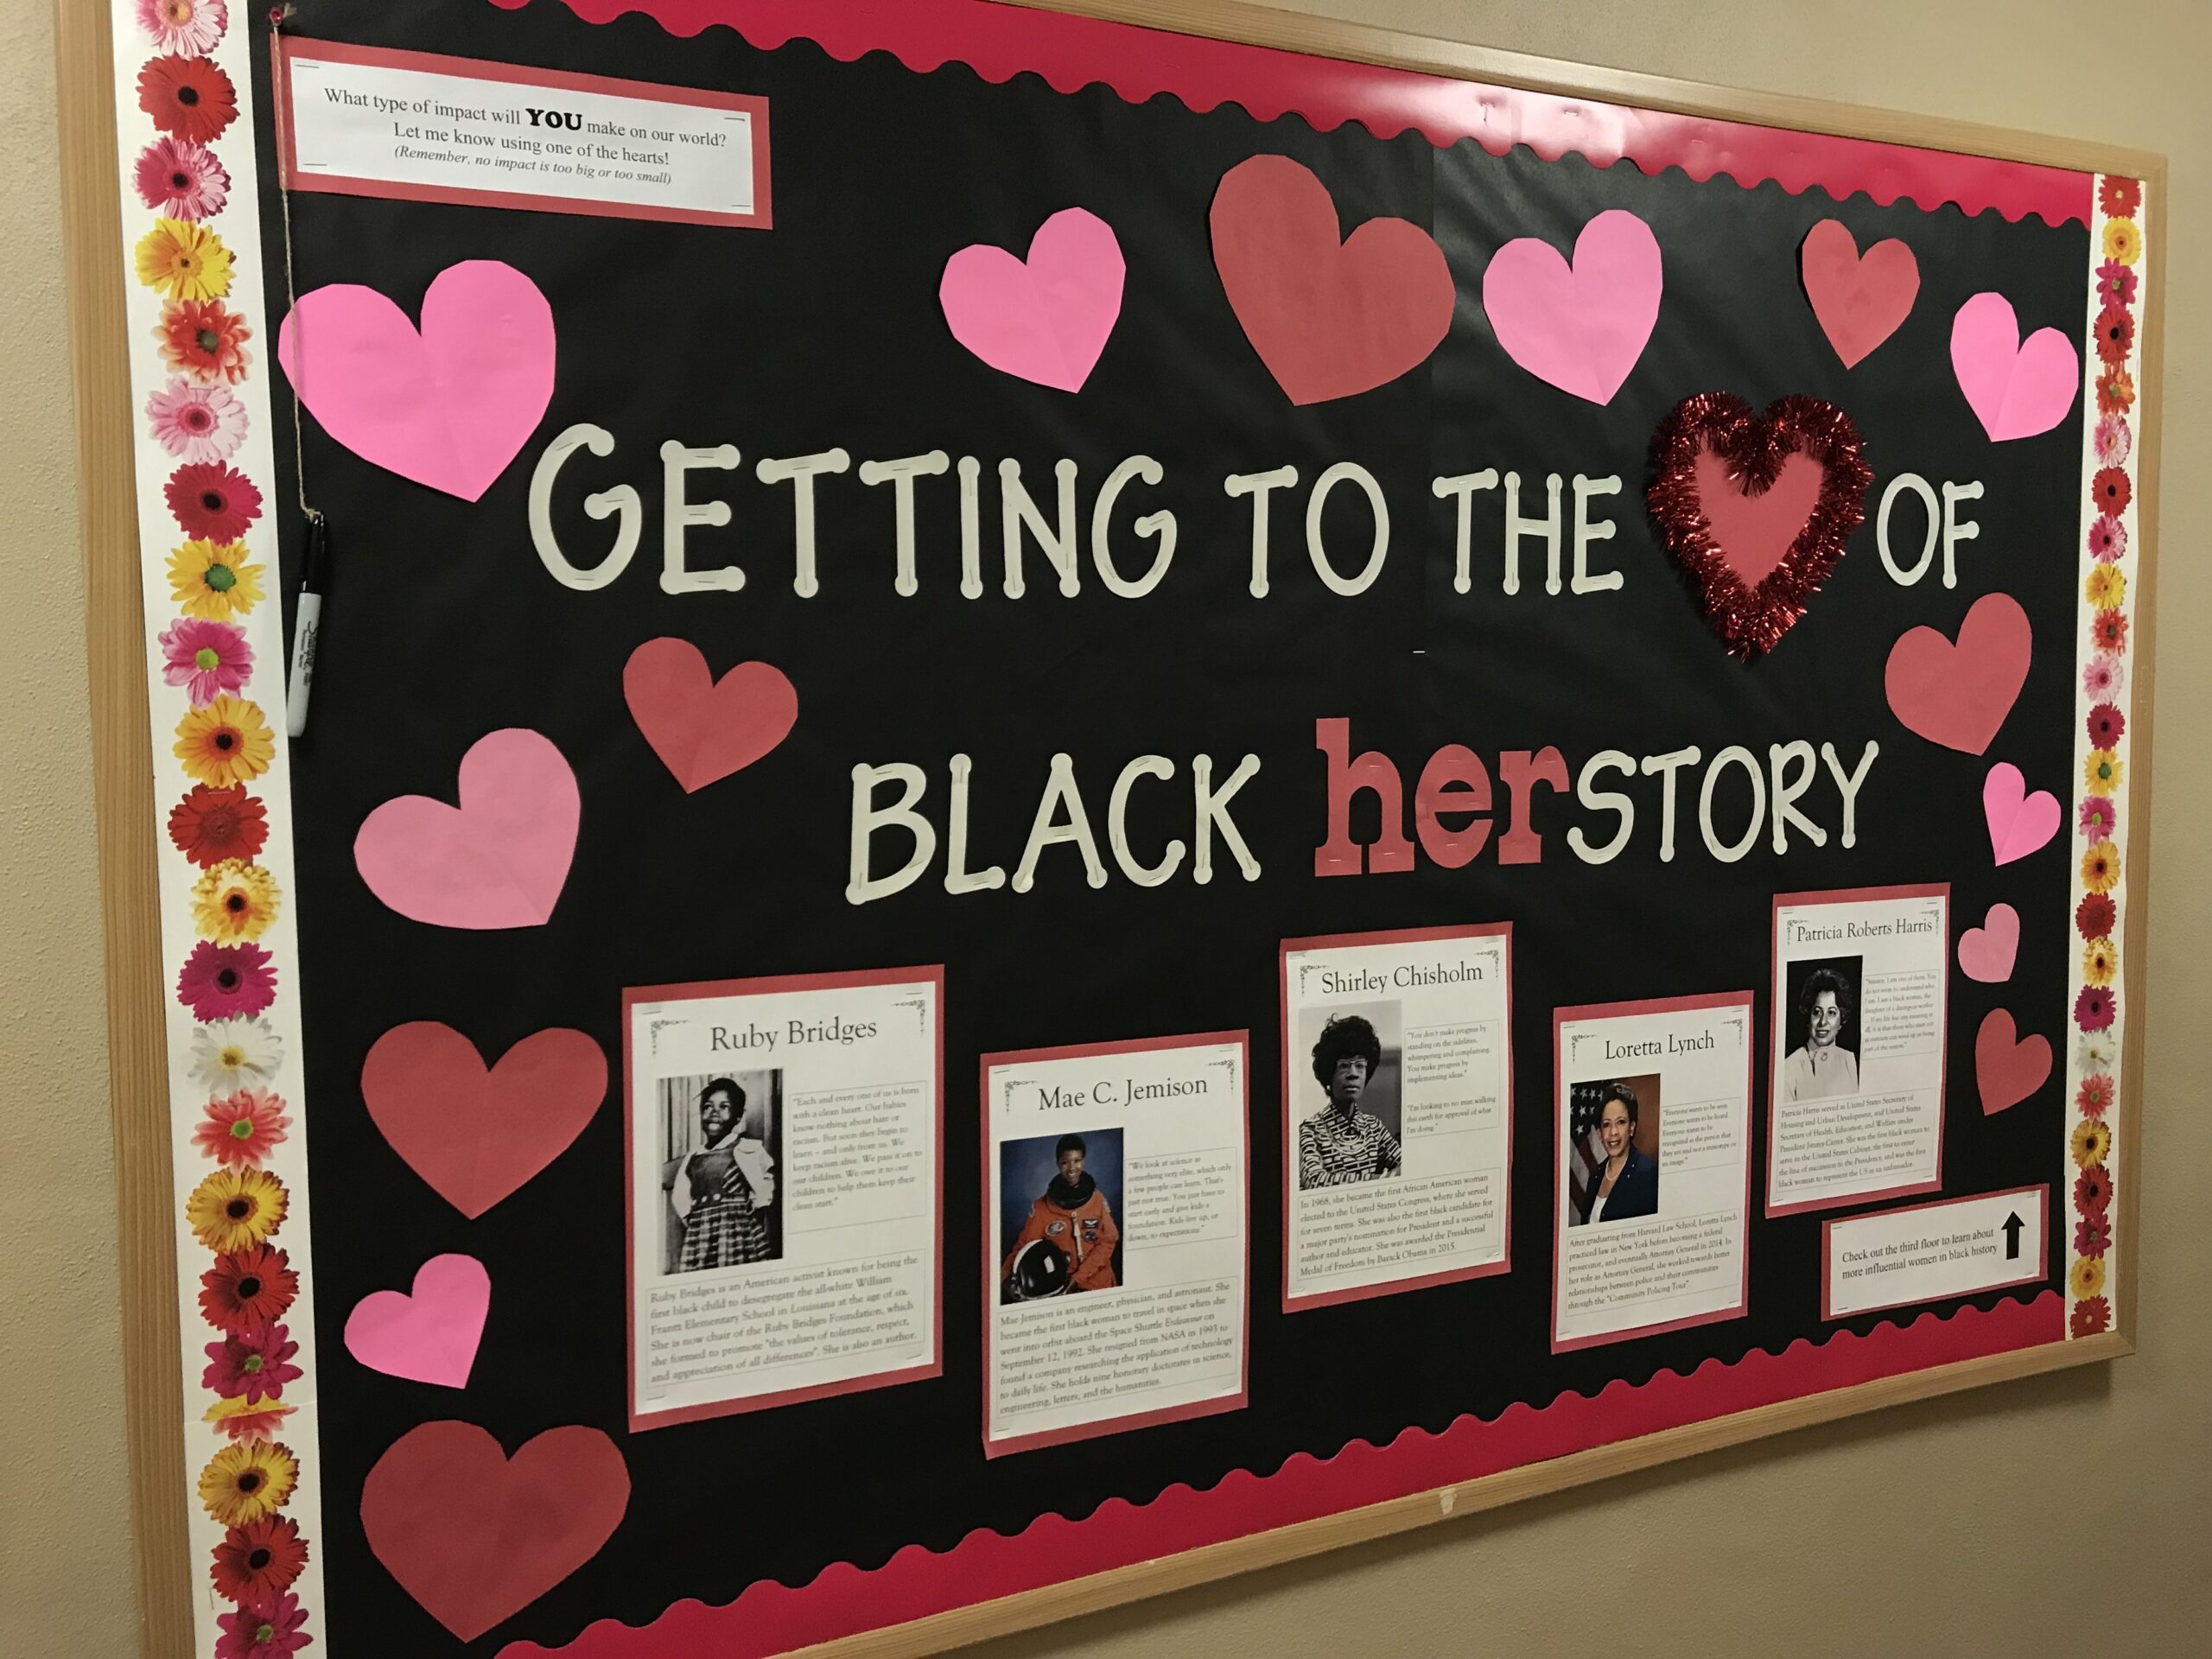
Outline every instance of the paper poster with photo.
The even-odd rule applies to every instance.
[[[1281,945],[1286,1312],[1504,1271],[1510,1264],[1510,1177],[1511,1154],[1510,924],[1289,939]]]
[[[631,1427],[636,1430],[935,1376],[941,1370],[940,1308],[936,1289],[941,1231],[942,1147],[941,969],[922,969],[632,989],[625,994],[629,1263]]]
[[[1248,1034],[1239,1032],[1052,1048],[982,1056],[982,1309],[985,1370],[984,1449],[989,1457],[1243,1407],[1246,1402],[1249,1252]]]
[[[1752,994],[1742,993],[1560,1008],[1554,1013],[1557,1133],[1552,1349],[1561,1351],[1738,1317],[1747,1311],[1753,1030]]]
[[[1774,901],[1772,1058],[1766,1211],[1777,1215],[1935,1191],[1941,1188],[1949,939],[1948,883],[1778,895]]]

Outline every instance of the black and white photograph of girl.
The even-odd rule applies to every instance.
[[[779,1069],[664,1077],[656,1082],[662,1161],[660,1185],[664,1195],[663,1274],[672,1275],[779,1261],[784,1247],[779,1194],[782,1075]]]
[[[1863,981],[1863,958],[1855,957],[1793,961],[1785,966],[1785,994],[1787,997],[1786,1055],[1781,1071],[1782,1096],[1785,1103],[1848,1097],[1859,1093],[1859,992]]]

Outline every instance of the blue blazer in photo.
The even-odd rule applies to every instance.
[[[1657,1208],[1658,1173],[1656,1163],[1631,1143],[1614,1187],[1605,1201],[1601,1222],[1656,1215]],[[1581,1218],[1586,1224],[1597,1207],[1598,1193],[1603,1179],[1602,1170],[1592,1181]]]

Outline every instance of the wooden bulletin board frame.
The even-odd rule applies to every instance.
[[[133,478],[133,407],[129,395],[110,35],[105,0],[56,0],[63,162],[100,856],[135,1533],[144,1654],[183,1655],[194,1650],[189,1588],[200,1574],[187,1543],[166,1065],[149,725]],[[2140,548],[2134,706],[2138,753],[2147,751],[2152,721],[2167,190],[2164,157],[2117,146],[1581,65],[1214,0],[1012,0],[1012,3],[1530,91],[2141,179],[2153,235],[2149,247],[2140,395],[2148,438],[2139,452]],[[2112,1329],[2101,1335],[1979,1358],[1746,1411],[832,1643],[812,1651],[861,1656],[926,1654],[1822,1421],[2133,1352],[2136,1316],[2137,1191],[2130,1180],[2119,1196],[2113,1249],[2120,1274]],[[2132,903],[2120,982],[2135,997],[2125,1040],[2119,1135],[2121,1160],[2132,1168],[2139,1158],[2143,976],[2147,950],[2150,767],[2129,779]]]

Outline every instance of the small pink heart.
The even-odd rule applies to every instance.
[[[1961,625],[1955,645],[1935,627],[1923,626],[1910,630],[1895,643],[1886,662],[1885,683],[1888,704],[1900,722],[1926,740],[1974,755],[1984,753],[2011,711],[2031,666],[2032,629],[2025,610],[2008,594],[1991,593],[1974,602]]]
[[[414,920],[456,929],[487,930],[541,925],[549,919],[564,887],[580,826],[581,802],[575,773],[553,742],[532,730],[506,728],[478,740],[460,763],[458,808],[422,795],[389,800],[368,814],[355,838],[354,861],[365,882],[386,906]]]
[[[1977,1084],[1985,1115],[1996,1115],[2028,1098],[2048,1080],[2053,1065],[2050,1040],[2038,1034],[2018,1039],[2014,1019],[2007,1010],[1993,1009],[1982,1020],[1975,1039],[1975,1058]]]
[[[2056,426],[2068,414],[2081,387],[2081,359],[2073,343],[2056,327],[2041,328],[2022,343],[2014,308],[2000,293],[1983,292],[1968,299],[1955,315],[1950,353],[1958,385],[1993,442],[2037,435]]]
[[[954,338],[982,362],[1009,375],[1071,393],[1080,391],[1103,353],[1121,315],[1126,272],[1125,260],[1112,226],[1085,209],[1076,207],[1052,215],[1034,234],[1026,262],[1002,248],[980,244],[957,251],[945,268],[940,288],[940,302]]]
[[[1916,260],[1907,244],[1894,238],[1876,242],[1861,256],[1849,228],[1832,218],[1817,222],[1801,245],[1801,275],[1810,305],[1828,340],[1847,368],[1853,367],[1885,341],[1910,315],[1921,285]]]
[[[360,1363],[382,1374],[456,1389],[467,1386],[488,1313],[491,1285],[488,1272],[480,1261],[464,1254],[447,1254],[430,1258],[415,1274],[411,1294],[394,1290],[376,1291],[356,1305],[347,1319],[343,1334],[346,1348]]]
[[[1983,804],[1995,863],[1999,867],[2031,855],[2050,841],[2060,827],[2061,809],[2055,797],[2045,790],[2026,794],[2024,778],[2018,767],[2009,763],[1998,763],[1987,773],[1983,791]]]
[[[2020,918],[2016,910],[2008,904],[1999,903],[1990,906],[1982,926],[1968,929],[1960,939],[1956,953],[1961,971],[1969,978],[1982,983],[2003,983],[2010,978],[2015,964],[2020,932]]]
[[[1516,364],[1538,378],[1594,404],[1607,404],[1637,364],[1656,322],[1663,286],[1662,251],[1648,224],[1630,212],[1613,208],[1592,218],[1578,236],[1572,265],[1551,244],[1536,238],[1515,238],[1500,248],[1484,271],[1483,304],[1500,345]]]
[[[780,670],[760,661],[740,664],[716,683],[700,649],[681,639],[664,638],[645,642],[632,653],[624,671],[624,695],[640,733],[688,794],[752,765],[778,747],[793,728],[798,711],[797,690]]]
[[[379,467],[471,502],[478,500],[510,464],[546,412],[555,384],[556,330],[550,303],[528,276],[499,261],[473,260],[449,266],[434,279],[423,297],[420,330],[389,297],[364,285],[333,283],[301,296],[280,327],[276,356],[302,402],[337,442]]]

